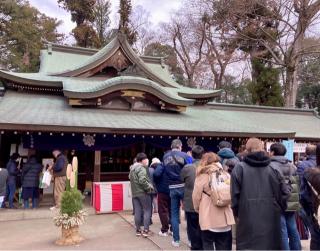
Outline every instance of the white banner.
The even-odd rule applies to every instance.
[[[293,148],[293,152],[296,153],[305,153],[306,148],[308,144],[306,143],[296,143],[295,141]],[[266,148],[268,152],[270,152],[270,148],[273,143],[276,143],[274,142],[267,142],[266,144]]]

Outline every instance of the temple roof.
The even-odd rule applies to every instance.
[[[4,85],[6,91],[0,90],[0,96],[4,94],[0,99],[0,129],[4,130],[74,132],[120,132],[148,134],[159,133],[176,135],[213,136],[246,136],[309,139],[320,139],[320,120],[313,110],[305,110],[225,104],[212,103],[215,97],[220,96],[220,90],[207,90],[195,89],[182,86],[175,82],[162,58],[154,57],[138,56],[132,49],[123,35],[119,33],[110,43],[100,50],[50,44],[47,49],[41,51],[41,65],[38,73],[18,73],[0,70],[0,80]],[[81,109],[75,107],[80,105]]]
[[[189,106],[195,104],[205,104],[221,94],[219,90],[203,90],[184,87],[175,82],[162,58],[156,57],[138,56],[131,47],[123,34],[119,32],[106,46],[99,50],[51,44],[49,44],[47,49],[41,51],[40,62],[40,69],[38,73],[19,73],[0,70],[0,78],[7,89],[39,91],[62,93],[69,99],[78,99],[75,101],[70,100],[70,104],[76,105],[94,104],[93,98],[98,99],[94,102],[101,104],[100,100],[106,100],[106,95],[110,95],[115,91],[120,91],[118,94],[125,90],[131,91],[131,93],[140,92],[145,93],[133,98],[143,99],[147,99],[157,105],[161,104],[161,109],[168,110],[184,111]],[[89,104],[86,100],[90,100]]]
[[[166,100],[170,103],[178,105],[192,105],[193,101],[189,99],[181,97],[178,93],[179,89],[175,88],[165,87],[159,88],[158,84],[150,80],[140,77],[124,76],[122,77],[117,77],[113,78],[103,81],[92,81],[90,85],[88,85],[85,79],[83,81],[79,80],[69,79],[63,82],[63,91],[65,96],[71,98],[95,98],[103,96],[116,91],[137,89],[151,93],[158,97],[162,100]]]
[[[173,135],[216,136],[271,137],[305,139],[315,140],[320,138],[320,120],[315,114],[313,110],[284,109],[261,107],[248,107],[239,105],[217,104],[211,104],[204,106],[192,106],[183,113],[136,112],[84,108],[76,109],[68,105],[65,99],[61,96],[22,93],[11,91],[7,91],[6,95],[0,99],[0,129],[58,132],[116,133],[151,134],[162,133]]]

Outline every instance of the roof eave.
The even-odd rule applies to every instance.
[[[62,88],[62,81],[53,81],[37,80],[25,78],[10,74],[10,72],[7,72],[0,70],[0,78],[4,78],[3,79],[12,81],[18,83],[26,85],[34,86],[47,87],[53,87]]]
[[[272,138],[280,138],[278,139],[287,138],[295,138],[295,132],[281,133],[261,133],[239,132],[230,132],[198,131],[192,131],[170,130],[142,129],[122,128],[89,127],[72,126],[56,125],[46,125],[24,124],[0,123],[0,129],[3,130],[30,132],[37,132],[41,131],[46,132],[63,132],[90,133],[126,133],[133,134],[150,135],[154,134],[178,136],[183,135],[183,136],[210,137],[219,137],[223,136],[234,137],[249,137]],[[313,140],[317,140],[317,138],[310,138]]]
[[[209,91],[206,93],[188,93],[178,92],[178,95],[185,98],[194,99],[201,99],[212,98],[219,97],[221,93],[221,90],[215,90],[213,91]],[[197,91],[197,89],[194,90]]]
[[[176,99],[159,88],[155,88],[151,86],[146,85],[145,83],[152,82],[148,80],[139,82],[137,79],[135,83],[122,82],[124,81],[120,77],[118,83],[108,86],[102,89],[92,92],[78,92],[70,90],[64,89],[63,91],[65,96],[69,98],[76,98],[85,99],[98,98],[108,94],[116,91],[127,90],[136,90],[150,93],[162,100],[168,103],[179,106],[189,106],[194,104],[194,100],[180,100]]]
[[[320,118],[317,114],[316,114],[314,109],[303,109],[293,108],[279,107],[263,106],[251,105],[235,104],[219,103],[215,103],[211,102],[206,105],[211,109],[215,109],[216,108],[222,110],[232,110],[260,112],[264,111],[267,112],[281,113],[292,114],[299,114],[312,115],[316,117]]]

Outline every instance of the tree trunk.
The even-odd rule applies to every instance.
[[[296,104],[297,93],[298,87],[297,68],[297,64],[294,68],[288,67],[287,66],[286,73],[285,92],[285,107],[287,107],[294,108]]]
[[[194,74],[193,72],[189,72],[188,74],[187,72],[187,82],[186,80],[187,84],[187,87],[193,88],[197,86],[195,85],[194,80]]]
[[[57,245],[62,246],[76,245],[83,241],[84,239],[79,233],[79,227],[77,226],[78,227],[73,227],[69,229],[64,229],[63,227],[61,228],[62,232],[62,235],[60,239],[55,242]]]
[[[303,45],[305,34],[306,29],[310,21],[310,17],[307,13],[307,9],[300,9],[299,16],[294,38],[295,43],[292,44],[292,48],[287,57],[286,61],[287,65],[286,70],[285,95],[285,106],[293,108],[295,107],[298,87],[298,78],[297,74],[298,70],[299,62],[301,58],[301,54],[303,49]]]

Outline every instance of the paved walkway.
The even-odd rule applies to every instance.
[[[53,213],[46,209],[39,210],[0,210],[0,250],[6,249],[23,250],[29,249],[38,250],[108,250],[188,250],[186,232],[186,225],[182,216],[182,223],[180,227],[181,239],[181,244],[180,248],[175,248],[171,246],[172,237],[161,237],[157,235],[160,229],[159,218],[157,214],[152,215],[154,224],[150,228],[155,234],[149,238],[136,237],[133,222],[133,217],[131,213],[127,212],[123,212],[116,214],[90,215],[85,225],[81,226],[81,234],[87,239],[78,246],[66,247],[55,246],[54,241],[60,236],[60,229],[54,226],[52,218]],[[308,250],[308,241],[303,241],[303,250]],[[24,220],[18,219],[22,213],[24,216]],[[9,214],[11,219],[4,220]],[[19,217],[14,221],[14,216]]]
[[[159,250],[159,247],[150,240],[141,237],[137,238],[133,229],[128,222],[123,219],[119,214],[110,214],[106,215],[95,215],[89,216],[86,224],[81,227],[81,234],[87,239],[78,246],[66,247],[60,247],[55,245],[54,242],[60,234],[60,230],[54,226],[52,219],[39,219],[1,222],[0,235],[0,249],[29,250],[101,250],[105,249],[112,250],[129,250]]]

